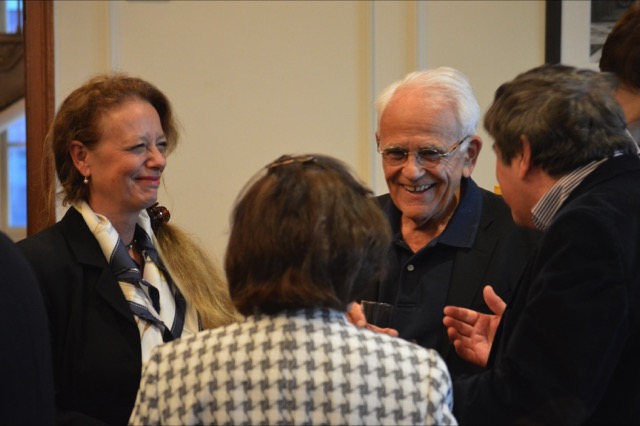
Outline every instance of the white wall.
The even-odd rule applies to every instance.
[[[375,122],[373,103],[376,94],[389,83],[420,67],[446,65],[456,67],[469,76],[484,112],[499,84],[544,61],[544,1],[312,1],[122,1],[56,1],[54,5],[56,62],[56,103],[93,74],[117,68],[152,81],[170,97],[183,127],[181,145],[170,158],[160,201],[170,209],[174,221],[196,236],[214,256],[221,260],[226,246],[229,215],[237,192],[262,166],[284,153],[318,152],[333,155],[350,164],[359,176],[381,194],[385,190],[373,137]],[[491,190],[495,182],[491,142],[480,129],[486,143],[474,175],[480,185]]]
[[[544,1],[428,1],[427,43],[428,67],[451,66],[464,72],[470,80],[483,113],[487,110],[499,85],[515,77],[517,74],[544,63],[545,25],[545,10]],[[482,120],[477,130],[484,142],[479,162],[472,176],[481,186],[492,191],[496,182],[495,177],[495,157],[491,148],[493,141],[484,130]]]

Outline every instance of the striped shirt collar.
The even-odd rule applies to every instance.
[[[578,168],[558,180],[540,199],[532,209],[533,223],[538,230],[543,231],[549,227],[559,209],[574,189],[591,173],[601,164],[609,158],[604,158],[600,160],[593,161],[586,165]]]

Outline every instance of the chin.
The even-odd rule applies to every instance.
[[[143,210],[148,208],[154,205],[157,201],[157,197],[152,197],[154,198],[147,198],[143,200],[141,200],[140,205],[140,210]]]
[[[433,216],[425,214],[422,212],[416,212],[409,210],[405,211],[407,213],[403,212],[403,216],[404,216],[413,222],[421,226],[432,220]]]
[[[526,220],[520,217],[513,214],[512,213],[512,218],[514,223],[518,226],[522,227],[535,229],[535,225],[534,225],[532,220]]]
[[[144,209],[150,208],[152,206],[157,202],[157,198],[152,200],[151,200],[146,203]]]

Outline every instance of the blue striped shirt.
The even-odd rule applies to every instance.
[[[609,158],[604,158],[600,160],[593,161],[586,165],[578,168],[559,179],[540,199],[532,209],[533,222],[538,230],[543,231],[549,227],[559,209],[570,194],[581,182],[601,164]]]

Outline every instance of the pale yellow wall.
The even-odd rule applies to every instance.
[[[373,101],[377,93],[390,82],[419,67],[447,65],[457,67],[470,77],[484,111],[498,85],[521,71],[544,62],[544,1],[343,1],[250,1],[61,1],[55,1],[56,97],[58,104],[73,89],[94,73],[114,69],[125,70],[156,83],[171,99],[184,129],[181,145],[170,158],[161,200],[172,212],[173,220],[198,237],[210,252],[221,260],[226,244],[229,214],[237,192],[257,170],[282,153],[318,152],[340,157],[380,194],[385,189],[373,140],[375,120]],[[494,161],[488,140],[474,175],[481,186],[492,190],[494,182]]]
[[[108,3],[101,1],[55,1],[54,6],[54,47],[56,104],[59,105],[67,94],[94,73],[106,71],[110,68],[109,55],[109,24]]]
[[[429,67],[451,66],[464,72],[470,80],[483,114],[491,104],[495,91],[499,85],[520,73],[544,62],[545,20],[545,9],[543,1],[527,0],[511,1],[475,1],[429,1],[427,9],[427,33],[428,43],[427,54]],[[483,138],[484,144],[473,177],[484,188],[493,190],[495,180],[495,156],[491,149],[492,141],[484,130],[481,121],[478,127],[478,133]]]

